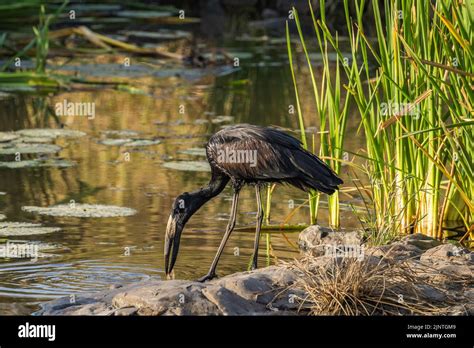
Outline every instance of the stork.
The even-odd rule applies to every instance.
[[[263,215],[260,192],[261,186],[267,183],[286,183],[307,192],[311,190],[317,190],[330,195],[334,193],[343,182],[326,164],[315,155],[304,149],[300,141],[278,129],[270,127],[264,127],[247,124],[240,124],[227,127],[219,131],[212,136],[206,145],[206,156],[211,168],[211,178],[208,185],[192,192],[184,192],[175,199],[166,229],[164,251],[166,276],[170,276],[177,258],[181,235],[188,220],[207,202],[222,192],[230,181],[233,192],[230,216],[226,230],[210,268],[207,274],[198,280],[202,282],[216,277],[216,268],[224,248],[235,226],[240,189],[246,184],[255,186],[257,207],[256,229],[251,269],[257,268],[259,241]]]

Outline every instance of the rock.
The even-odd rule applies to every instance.
[[[423,252],[424,251],[414,245],[401,242],[394,242],[393,244],[387,245],[372,247],[368,249],[370,253],[374,256],[393,259],[398,261],[410,259],[414,258],[419,259]]]
[[[220,285],[215,285],[204,288],[202,292],[207,299],[217,306],[218,310],[225,315],[239,315],[260,314],[265,312],[265,307],[262,305],[252,301],[249,301],[238,295],[236,293],[225,288]]]
[[[181,280],[160,281],[154,280],[145,281],[92,294],[77,295],[75,300],[72,304],[68,298],[62,298],[43,304],[41,310],[36,314],[47,315],[257,315],[271,315],[278,311],[281,314],[294,314],[287,311],[295,306],[293,301],[289,301],[286,289],[297,277],[289,268],[274,266],[254,271],[238,273],[204,283]],[[278,302],[271,303],[278,294]]]
[[[433,248],[442,244],[441,242],[428,236],[424,235],[420,233],[415,233],[417,234],[412,234],[405,237],[400,241],[404,244],[411,245],[412,245],[422,250],[426,250],[432,248]]]
[[[328,254],[328,252],[335,254],[339,252],[349,251],[353,249],[354,254],[358,252],[357,248],[362,244],[362,232],[357,231],[353,232],[337,232],[330,229],[316,225],[308,227],[300,233],[298,243],[299,247],[303,252],[311,254],[313,256],[322,256]],[[333,248],[337,246],[342,246],[339,248]]]
[[[306,261],[304,270],[290,263],[267,267],[248,272],[241,272],[203,283],[185,280],[149,280],[122,286],[116,286],[107,290],[91,294],[78,294],[73,302],[67,297],[44,303],[36,314],[41,315],[111,315],[115,316],[142,315],[289,315],[304,314],[309,312],[311,304],[303,301],[308,297],[307,289],[301,281],[305,274],[311,274],[315,277],[335,273],[333,267],[344,264],[347,260],[339,256],[335,258],[321,254],[320,247],[326,245],[339,245],[343,243],[360,245],[362,237],[360,232],[347,233],[336,232],[317,226],[311,226],[301,233],[300,243],[305,249],[310,251],[301,262]],[[425,305],[427,314],[441,313],[434,309],[453,315],[472,315],[473,311],[472,268],[465,257],[470,252],[454,246],[443,244],[424,250],[430,245],[434,245],[431,239],[416,235],[388,245],[369,248],[364,260],[367,270],[382,263],[388,267],[398,264],[398,259],[403,262],[402,267],[406,267],[408,282],[401,282],[395,275],[395,287],[390,288],[390,293],[405,295]],[[400,308],[400,313],[414,314],[407,309]],[[377,277],[382,277],[387,268],[382,268]],[[452,262],[459,257],[463,262]],[[325,269],[313,272],[319,266]],[[427,262],[419,261],[424,258]]]
[[[112,313],[114,314],[112,315],[119,316],[129,316],[137,314],[138,309],[134,307],[126,307],[118,309]]]
[[[113,297],[112,304],[115,308],[132,307],[138,308],[138,315],[168,315],[172,314],[187,315],[197,315],[207,313],[211,315],[218,314],[216,306],[208,301],[202,294],[202,289],[204,285],[200,283],[180,280],[174,280],[172,281],[160,281],[136,285],[122,288],[120,292]]]
[[[415,287],[418,292],[419,295],[431,301],[440,302],[445,301],[447,298],[446,294],[438,289],[434,287],[427,284],[416,284]]]
[[[472,259],[472,253],[467,249],[450,244],[443,244],[436,247],[430,249],[425,252],[421,257],[421,261],[425,262],[434,263],[441,262],[441,261],[461,263],[468,264],[473,264]]]

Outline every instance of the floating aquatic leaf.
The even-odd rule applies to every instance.
[[[29,137],[51,138],[64,137],[81,137],[86,135],[86,133],[80,131],[67,129],[54,129],[44,128],[42,129],[39,128],[35,129],[24,129],[15,132],[18,134]]]
[[[127,143],[129,143],[133,141],[132,139],[104,139],[99,141],[100,144],[108,146],[121,146]]]
[[[138,139],[131,142],[126,143],[124,146],[127,147],[134,147],[147,146],[156,145],[161,143],[161,141],[156,139],[157,140],[142,139]]]
[[[59,152],[61,149],[61,147],[56,145],[48,144],[21,143],[9,143],[5,144],[0,144],[0,155],[10,155],[18,153],[23,154],[40,154],[38,153],[47,154],[53,154]]]
[[[81,204],[77,203],[75,204],[65,204],[48,207],[26,206],[22,207],[22,210],[31,213],[37,213],[41,215],[68,217],[90,217],[94,218],[109,217],[115,217],[130,216],[136,214],[136,210],[129,208],[109,205],[91,204]]]
[[[210,122],[206,119],[196,119],[193,123],[197,125],[206,124]]]
[[[73,166],[77,163],[66,160],[58,159],[51,159],[43,160],[36,159],[32,160],[15,161],[7,162],[0,162],[0,168],[4,168],[15,169],[24,168],[47,167],[68,168]]]
[[[204,148],[189,148],[189,149],[178,151],[178,153],[179,153],[196,156],[206,156],[206,149]]]
[[[211,122],[215,124],[230,122],[233,122],[235,117],[231,116],[219,115],[221,116],[215,116],[217,117],[213,118]]]
[[[32,235],[47,234],[57,232],[61,229],[57,227],[44,227],[40,224],[33,223],[19,222],[0,222],[0,236],[21,236]]]
[[[15,143],[40,143],[44,144],[45,143],[50,143],[52,142],[54,138],[46,137],[34,137],[22,136],[12,141]]]
[[[199,171],[208,172],[211,170],[209,165],[208,162],[204,161],[173,161],[169,162],[166,162],[162,164],[166,168],[184,171]]]
[[[131,130],[125,130],[111,130],[101,131],[101,133],[106,135],[107,136],[127,137],[134,137],[139,135],[139,132]]]
[[[12,132],[0,132],[0,142],[8,142],[13,140],[19,138],[19,135],[16,134]]]

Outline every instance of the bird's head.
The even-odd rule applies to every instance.
[[[185,192],[177,197],[174,201],[167,225],[165,237],[164,251],[165,263],[165,271],[168,278],[171,273],[177,258],[181,235],[187,221],[194,211],[193,210],[193,201],[189,193]]]

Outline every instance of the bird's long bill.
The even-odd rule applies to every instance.
[[[165,271],[167,276],[169,276],[173,268],[177,258],[179,247],[180,239],[183,227],[176,217],[172,215],[170,215],[166,229],[164,250],[165,264]],[[171,255],[171,260],[169,259]]]

